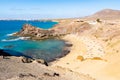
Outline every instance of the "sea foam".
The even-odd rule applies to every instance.
[[[7,34],[7,36],[12,36],[18,32],[13,32],[15,33]]]
[[[26,40],[30,38],[28,37],[20,37],[13,39],[8,39],[10,40],[6,39],[0,40],[3,41],[15,41],[22,40]]]

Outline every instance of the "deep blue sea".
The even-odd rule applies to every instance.
[[[19,31],[22,27],[23,25],[27,23],[32,25],[35,26],[45,29],[48,29],[52,27],[56,24],[57,24],[57,22],[53,22],[49,21],[45,22],[46,21],[33,21],[17,20],[0,20],[0,49],[4,49],[10,53],[12,55],[16,56],[23,55],[34,58],[39,58],[43,59],[47,61],[53,60],[55,58],[60,56],[65,45],[65,42],[60,40],[50,39],[40,41],[26,40],[25,41],[24,37],[14,37],[10,35],[13,33]]]

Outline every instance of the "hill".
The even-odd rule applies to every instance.
[[[120,10],[106,9],[102,9],[104,10],[99,11],[92,15],[85,18],[91,19],[95,19],[97,18],[104,19],[120,19]]]

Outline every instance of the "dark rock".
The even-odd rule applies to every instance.
[[[24,57],[22,59],[23,64],[24,63],[29,63],[33,62],[33,59]]]
[[[73,44],[69,44],[71,43],[67,44],[64,46],[71,47],[73,46]]]
[[[68,53],[70,53],[70,50],[65,50],[61,53],[65,55]]]
[[[49,73],[45,73],[42,75],[47,76],[53,77],[58,76],[59,77],[60,76],[59,73],[55,73],[51,74]]]
[[[26,76],[23,74],[19,74],[20,79],[21,78],[24,78]]]
[[[45,60],[44,64],[47,66],[48,66],[48,64]]]
[[[49,74],[49,73],[45,73],[42,75],[47,76],[53,76]]]
[[[41,63],[47,66],[48,66],[48,64],[45,60],[41,59],[36,59],[36,62]]]
[[[60,76],[59,73],[54,73],[53,76]]]
[[[26,74],[21,74],[23,73],[19,74],[20,79],[21,78],[28,77],[32,77],[36,78],[36,76],[30,73]]]
[[[0,50],[0,56],[12,56],[10,54],[1,49]]]

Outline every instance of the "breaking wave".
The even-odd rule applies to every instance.
[[[15,41],[22,40],[26,40],[30,38],[28,37],[17,37],[19,38],[11,39],[4,39],[0,41]]]
[[[14,36],[12,35],[16,34],[16,32],[9,34],[6,35],[9,36]]]

